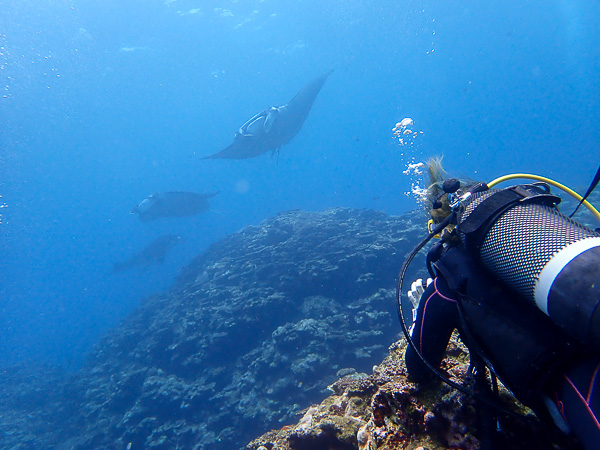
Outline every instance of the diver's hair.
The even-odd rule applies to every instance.
[[[447,199],[447,194],[444,193],[443,187],[444,181],[449,177],[442,165],[443,156],[436,156],[429,159],[426,163],[426,168],[429,179],[429,183],[426,192],[425,201],[425,205],[432,219],[437,223],[443,221],[451,212]],[[459,179],[462,188],[474,185],[474,180]],[[434,209],[433,206],[436,201],[441,202],[441,207]]]
[[[429,178],[426,197],[426,206],[428,210],[431,210],[435,201],[444,193],[443,188],[443,183],[447,176],[447,173],[442,166],[443,156],[436,156],[429,159],[426,163],[427,174]]]

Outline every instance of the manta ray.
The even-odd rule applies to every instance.
[[[162,264],[165,258],[167,252],[171,250],[177,243],[185,241],[180,235],[172,235],[164,235],[156,239],[149,244],[147,246],[124,262],[118,262],[113,264],[113,272],[120,272],[136,268],[146,268],[153,264]]]
[[[242,125],[236,133],[232,144],[226,148],[214,154],[205,157],[202,159],[244,159],[256,157],[271,150],[276,151],[296,136],[301,129],[309,113],[316,98],[325,82],[333,70],[332,70],[314,79],[306,85],[286,104],[268,108],[255,115]]]
[[[219,192],[203,193],[176,191],[172,192],[163,192],[153,194],[147,197],[131,210],[131,214],[137,214],[142,222],[146,222],[167,217],[180,217],[196,215],[209,209],[209,205],[208,198],[215,196]]]

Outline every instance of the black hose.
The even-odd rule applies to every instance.
[[[414,258],[418,253],[433,237],[441,232],[451,221],[455,219],[455,214],[453,213],[434,228],[411,252],[403,264],[399,274],[397,286],[397,308],[401,326],[405,337],[408,343],[416,353],[424,364],[440,379],[452,387],[468,395],[473,395],[473,392],[454,382],[447,377],[429,363],[423,356],[416,346],[410,335],[406,322],[402,306],[403,284],[404,279],[409,266]]]
[[[453,388],[487,405],[492,407],[505,414],[522,420],[528,423],[532,423],[527,417],[509,410],[497,402],[487,398],[463,386],[452,381],[426,360],[416,346],[410,335],[406,322],[402,306],[403,284],[406,273],[413,259],[418,253],[435,235],[440,233],[444,228],[454,220],[456,213],[453,213],[433,229],[410,253],[403,264],[398,277],[397,288],[397,309],[401,327],[407,342],[417,354],[425,366],[429,368],[434,375]]]

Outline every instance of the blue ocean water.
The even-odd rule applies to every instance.
[[[4,0],[0,17],[0,192],[1,234],[0,365],[43,360],[75,369],[100,335],[116,324],[145,297],[170,286],[181,267],[216,240],[287,209],[319,210],[335,206],[374,208],[396,215],[418,206],[408,193],[415,178],[402,174],[408,164],[441,153],[450,172],[485,180],[511,172],[535,172],[577,187],[586,186],[599,165],[600,53],[599,7],[597,2],[560,0],[519,2],[350,0],[226,1],[170,0]],[[285,104],[306,82],[333,68],[300,134],[277,155],[238,161],[200,159],[229,145],[238,126],[267,106]],[[210,200],[212,210],[194,217],[142,223],[128,211],[150,193],[176,190],[221,193]],[[185,235],[186,243],[174,248],[163,265],[114,274],[112,264],[126,259],[156,237],[169,232]],[[404,117],[412,117],[417,136],[401,146],[391,130]]]

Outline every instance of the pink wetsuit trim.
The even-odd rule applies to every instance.
[[[600,368],[600,362],[596,367],[596,368],[590,381],[590,384],[588,390],[588,394],[586,398],[586,401],[589,405],[591,397],[593,393],[593,390],[598,372]]]
[[[589,404],[568,376],[565,375],[565,378],[569,384],[573,389],[578,397],[584,404],[588,412],[592,418],[597,428],[600,430],[600,424],[594,413],[592,411],[589,405]]]
[[[424,323],[427,307],[429,302],[433,296],[438,295],[445,300],[456,303],[456,300],[445,296],[438,290],[437,283],[437,277],[434,282],[434,291],[427,299],[424,306],[422,318],[421,323],[420,333],[419,346],[419,352],[423,353],[422,345],[423,339],[423,333]]]

